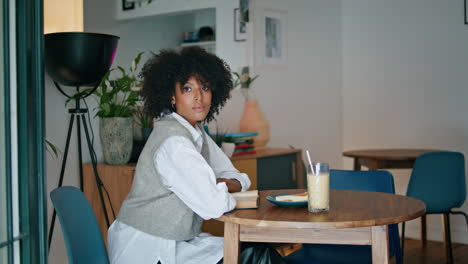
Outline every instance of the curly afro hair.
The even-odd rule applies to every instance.
[[[214,119],[214,115],[219,113],[219,111],[225,104],[233,87],[232,75],[229,67],[223,60],[199,47],[187,47],[178,52],[174,50],[162,50],[159,54],[155,54],[145,63],[139,76],[143,79],[143,85],[140,93],[144,101],[144,111],[148,114],[154,117],[160,117],[164,114],[175,111],[171,105],[171,99],[175,92],[175,87],[176,83],[184,83],[191,77],[196,78],[199,82],[207,85],[212,90],[212,100],[210,109],[204,122],[208,122]]]

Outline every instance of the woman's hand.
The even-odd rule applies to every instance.
[[[216,181],[217,183],[224,182],[225,182],[228,188],[228,192],[231,193],[236,192],[240,192],[242,188],[242,187],[239,181],[235,179],[219,178],[217,178]]]

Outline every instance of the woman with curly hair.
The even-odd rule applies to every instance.
[[[156,117],[153,131],[144,147],[137,164],[131,190],[123,203],[118,216],[109,229],[108,240],[111,263],[185,263],[216,263],[223,258],[223,238],[200,232],[203,220],[219,217],[235,208],[236,200],[228,193],[248,190],[251,184],[247,175],[236,170],[228,158],[202,128],[202,123],[212,120],[228,99],[233,86],[230,70],[226,63],[217,57],[200,48],[185,48],[180,51],[164,50],[147,61],[140,75],[143,79],[141,94],[144,100],[144,110],[150,115]]]

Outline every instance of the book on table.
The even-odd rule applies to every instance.
[[[248,138],[236,138],[234,139],[230,138],[226,139],[227,142],[231,142],[235,144],[236,146],[241,145],[246,145],[244,144],[253,145],[254,139],[250,137],[246,137]]]
[[[237,156],[245,155],[250,154],[254,154],[257,152],[254,150],[248,150],[250,151],[235,152],[234,152],[232,156],[234,157]]]
[[[233,155],[233,156],[237,156],[251,154],[255,154],[256,152],[254,148],[253,141],[253,139],[251,138],[239,138],[235,143],[235,149]]]
[[[235,144],[235,148],[236,150],[238,149],[253,148],[253,145],[251,144],[245,143],[245,144],[243,143],[241,144]]]
[[[231,194],[236,200],[236,205],[235,209],[249,209],[258,208],[258,201],[259,199],[258,190],[254,190],[250,191],[240,192],[231,193]]]
[[[234,153],[243,152],[251,151],[255,149],[254,148],[253,146],[248,146],[250,147],[240,148],[235,148]]]

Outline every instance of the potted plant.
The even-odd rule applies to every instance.
[[[242,93],[245,99],[248,100],[253,99],[252,97],[252,93],[250,87],[254,80],[255,81],[259,76],[260,75],[253,76],[255,77],[251,78],[248,72],[245,72],[241,74],[237,72],[233,72],[233,73],[236,77],[233,84],[234,88],[240,86],[241,90]]]
[[[244,67],[241,74],[236,72],[232,73],[237,77],[234,81],[234,87],[240,86],[240,88],[245,99],[244,111],[240,121],[240,132],[257,132],[258,136],[253,137],[254,141],[253,145],[257,150],[265,147],[268,142],[270,138],[270,129],[269,124],[262,112],[257,101],[254,97],[251,88],[252,83],[260,76],[258,75],[251,77],[249,73],[248,67]]]
[[[145,113],[142,106],[138,106],[134,115],[136,123],[140,128],[141,130],[141,134],[143,141],[146,141],[151,133],[153,128],[153,121],[152,123],[153,118]]]
[[[56,146],[52,143],[49,140],[45,139],[46,151],[52,155],[53,155],[54,158],[58,158],[61,152],[58,148],[57,146]]]
[[[139,98],[138,89],[140,82],[137,78],[135,73],[143,52],[141,52],[134,59],[128,71],[119,66],[108,71],[103,78],[98,88],[93,94],[97,100],[97,111],[96,116],[100,118],[99,122],[101,143],[105,162],[112,165],[126,164],[130,158],[133,145],[133,115],[137,110],[136,105]],[[111,78],[111,74],[116,71],[120,74]]]

